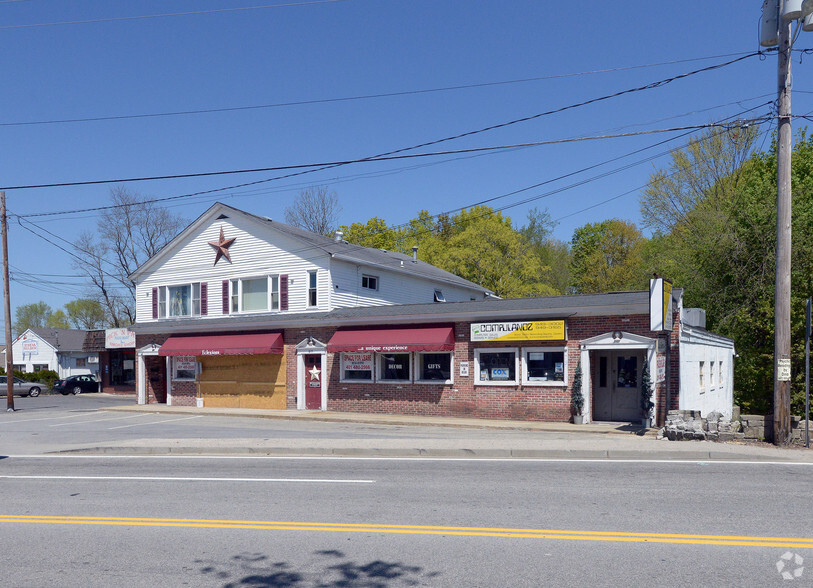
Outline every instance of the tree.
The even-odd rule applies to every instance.
[[[50,328],[63,329],[70,329],[71,327],[67,316],[63,310],[59,309],[51,313],[46,322],[46,326]]]
[[[570,251],[567,243],[553,238],[553,231],[557,223],[551,220],[550,214],[546,210],[540,212],[536,207],[528,212],[528,224],[519,230],[529,242],[534,252],[540,259],[541,263],[549,269],[544,276],[545,283],[552,287],[559,294],[567,294],[570,289]]]
[[[135,320],[135,287],[128,277],[131,273],[159,251],[187,225],[185,220],[152,202],[146,201],[139,195],[122,188],[110,190],[113,207],[104,211],[100,218],[96,235],[89,232],[82,233],[74,244],[83,258],[74,262],[74,267],[82,272],[89,280],[93,296],[104,308],[107,323],[115,328],[132,324]]]
[[[378,217],[373,217],[365,223],[353,223],[350,225],[343,225],[339,228],[343,233],[343,239],[351,243],[367,247],[378,249],[384,249],[392,251],[401,250],[398,246],[399,237],[399,233],[396,229],[391,229],[384,220]]]
[[[643,265],[642,253],[645,240],[634,224],[616,219],[612,219],[596,223],[589,223],[575,230],[571,243],[571,259],[570,268],[572,289],[578,293],[597,293],[615,291],[641,289],[645,283],[646,275]]]
[[[68,319],[74,328],[90,330],[103,328],[105,325],[105,313],[103,308],[99,301],[87,298],[82,298],[69,302],[65,306]]]
[[[53,312],[49,305],[42,301],[20,306],[15,309],[15,316],[14,329],[17,334],[24,332],[27,328],[42,328],[49,326],[48,322]]]
[[[328,186],[313,186],[302,191],[293,205],[286,208],[284,213],[286,223],[307,230],[324,235],[331,235],[338,224],[338,220],[341,210],[336,192],[330,190]]]

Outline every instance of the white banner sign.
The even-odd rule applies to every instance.
[[[22,343],[22,349],[23,353],[28,353],[32,355],[38,355],[38,340],[24,340]]]
[[[135,337],[135,333],[125,328],[119,328],[115,329],[105,329],[105,348],[134,348],[136,343]]]
[[[373,368],[373,353],[343,353],[342,356],[344,370],[353,371],[371,371]]]

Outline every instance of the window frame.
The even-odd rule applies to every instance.
[[[437,303],[441,303],[446,302],[446,299],[441,289],[437,288],[434,289],[434,294],[433,301]]]
[[[188,382],[193,381],[191,382],[197,381],[197,360],[195,356],[173,356],[171,364],[171,377],[172,381]],[[195,365],[196,365],[193,376],[192,378],[184,377],[185,378],[178,377],[177,358],[181,357],[188,358],[190,357],[195,360]],[[190,371],[188,370],[182,370],[185,371]]]
[[[307,300],[306,298],[307,308],[313,308],[318,307],[318,270],[309,270],[308,272]]]
[[[450,385],[454,383],[454,374],[455,370],[454,357],[454,352],[450,351],[418,351],[413,354],[415,357],[413,363],[413,381],[415,384],[430,385]],[[427,380],[421,379],[422,365],[422,358],[426,355],[448,355],[450,359],[450,378],[445,380]]]
[[[165,285],[157,287],[158,298],[157,307],[157,315],[159,319],[167,319],[202,316],[201,311],[201,281],[196,282],[180,283]],[[171,288],[188,288],[189,314],[171,314],[170,291]],[[197,292],[197,297],[194,296]]]
[[[369,274],[362,274],[361,281],[361,288],[372,291],[379,291],[379,277]],[[372,288],[369,284],[370,280],[373,280],[375,285]],[[365,281],[367,281],[367,285],[365,285]]]
[[[547,386],[566,387],[568,384],[568,355],[566,346],[555,346],[551,347],[522,347],[522,385],[533,386]],[[539,353],[537,352],[548,353],[563,353],[563,381],[551,380],[530,380],[528,376],[528,353]]]
[[[413,353],[408,351],[404,352],[378,352],[373,355],[375,355],[374,364],[376,373],[374,374],[375,382],[378,383],[390,384],[395,383],[411,383],[413,380]],[[384,379],[383,375],[386,371],[383,364],[384,357],[388,355],[403,355],[407,356],[408,365],[406,370],[407,374],[407,379]]]
[[[280,308],[280,274],[265,274],[267,275],[248,276],[229,279],[229,306],[230,314],[253,314],[273,312],[279,312]],[[244,310],[243,289],[243,282],[260,281],[265,279],[266,286],[265,297],[265,308],[257,310]]]
[[[76,357],[75,360],[75,367],[80,368],[87,368],[87,358],[85,357]]]
[[[339,364],[340,372],[340,383],[361,383],[370,384],[376,382],[376,353],[372,352],[340,352]],[[371,379],[353,379],[345,378],[345,355],[349,353],[352,354],[370,354],[372,357],[372,362],[370,371]],[[354,370],[357,371],[366,371],[364,370]]]
[[[705,372],[705,361],[699,361],[699,373],[698,371],[699,379],[699,390],[700,394],[704,394],[706,391],[705,378],[704,380]]]
[[[491,347],[487,348],[474,348],[474,386],[516,386],[520,385],[521,367],[519,364],[521,354],[518,347]],[[480,380],[481,372],[481,365],[480,356],[487,353],[514,353],[514,379],[502,381]]]

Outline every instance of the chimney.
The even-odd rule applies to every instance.
[[[413,262],[417,262],[418,259],[417,258],[418,246],[416,245],[412,247],[413,257]]]
[[[341,242],[343,239],[343,232],[339,230],[336,230],[334,236],[334,240],[337,242]]]

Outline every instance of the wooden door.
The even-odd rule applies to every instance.
[[[305,398],[305,408],[311,410],[317,410],[322,408],[322,381],[323,371],[321,365],[322,356],[318,354],[306,354],[304,358],[305,371],[304,376]]]

